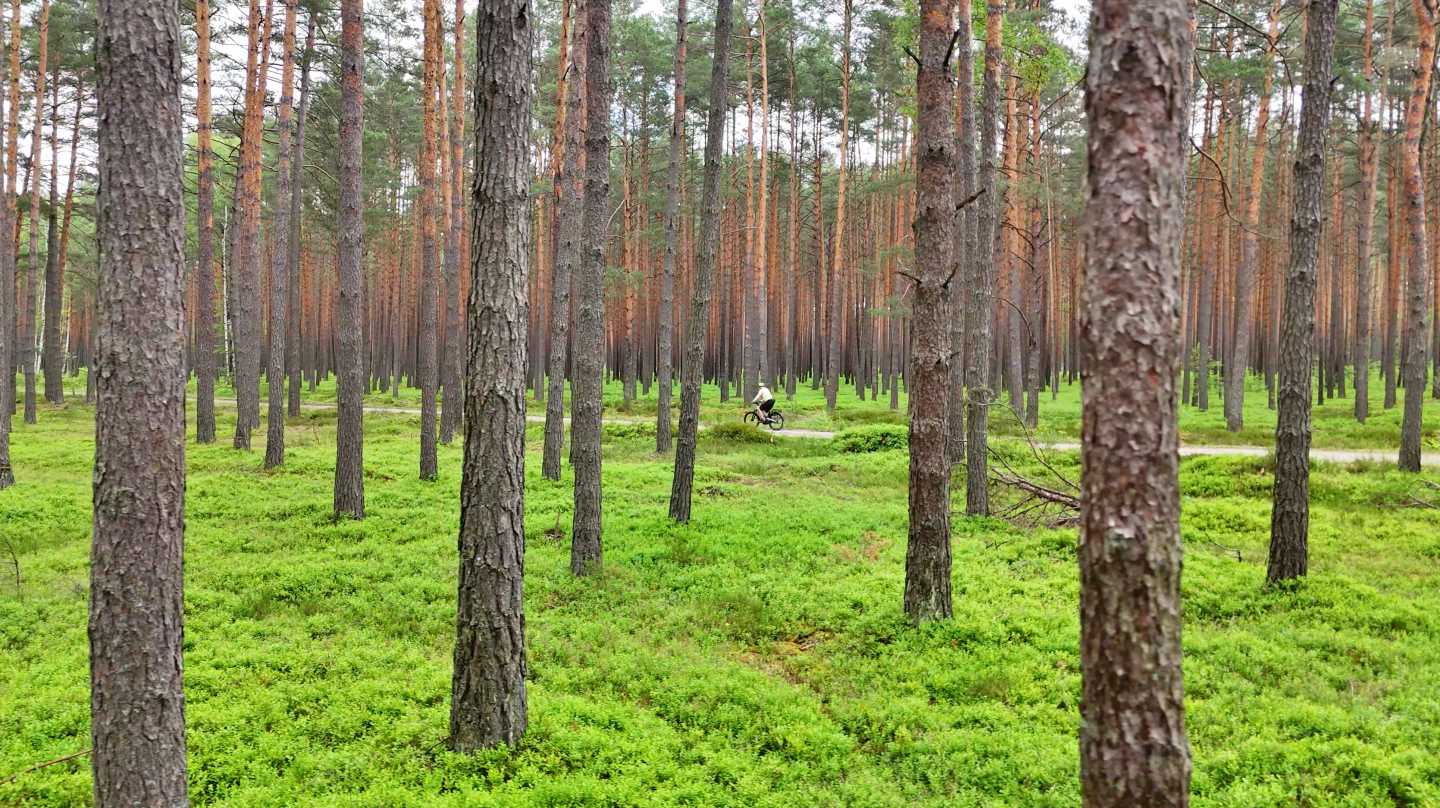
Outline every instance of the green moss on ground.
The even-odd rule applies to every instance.
[[[441,447],[439,482],[418,482],[414,417],[367,419],[367,521],[330,520],[333,416],[313,411],[289,423],[286,467],[264,473],[261,452],[189,446],[186,667],[192,797],[199,805],[512,806],[1071,806],[1077,804],[1078,624],[1073,530],[1021,530],[994,519],[955,519],[954,621],[913,628],[900,615],[906,508],[904,452],[842,453],[823,440],[738,443],[703,436],[694,523],[681,528],[665,518],[671,471],[643,430],[606,432],[606,572],[583,582],[567,574],[570,484],[540,479],[538,430],[530,430],[526,604],[530,642],[532,730],[520,748],[464,757],[445,751],[455,595],[460,446]],[[1263,458],[1190,458],[1183,467],[1187,720],[1194,749],[1196,806],[1440,805],[1440,513],[1415,501],[1437,499],[1413,477],[1367,466],[1315,468],[1311,576],[1292,591],[1263,590],[1270,475]],[[89,746],[86,599],[93,429],[88,409],[43,410],[38,427],[17,426],[13,453],[20,485],[0,494],[0,525],[20,559],[22,588],[0,579],[0,777]],[[89,762],[84,757],[0,784],[0,805],[67,806],[89,803]],[[1056,459],[1062,473],[1078,473],[1074,456]]]

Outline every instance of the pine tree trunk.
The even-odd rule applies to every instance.
[[[988,410],[995,397],[990,381],[995,273],[993,254],[997,209],[995,147],[998,125],[1004,0],[989,0],[987,7],[985,60],[981,105],[979,169],[977,192],[982,195],[977,201],[975,249],[971,252],[967,286],[970,290],[966,319],[968,355],[966,371],[968,417],[966,447],[967,471],[967,515],[985,515],[989,513],[988,488]]]
[[[562,123],[560,162],[555,178],[556,212],[553,230],[554,250],[550,312],[550,341],[547,365],[547,392],[542,471],[542,476],[551,480],[560,480],[564,437],[564,393],[570,338],[572,281],[579,273],[583,227],[585,183],[585,80],[588,57],[588,34],[586,28],[586,0],[572,0],[574,7],[568,68],[562,72],[567,77],[561,102],[565,119]]]
[[[1367,84],[1364,94],[1358,137],[1358,156],[1361,181],[1358,206],[1360,218],[1357,230],[1355,328],[1353,349],[1354,361],[1354,413],[1358,422],[1365,423],[1369,413],[1368,384],[1370,372],[1372,334],[1372,289],[1371,260],[1373,227],[1377,188],[1378,152],[1375,141],[1375,125],[1373,121],[1372,96],[1368,83],[1375,78],[1373,58],[1374,0],[1367,0],[1365,30],[1363,42],[1363,76]]]
[[[602,563],[601,435],[605,360],[604,279],[610,203],[610,116],[612,85],[610,74],[611,0],[588,0],[586,7],[587,50],[586,87],[585,176],[582,255],[575,285],[575,357],[572,380],[572,434],[571,461],[575,476],[571,560],[572,573],[583,576],[600,570]]]
[[[237,419],[233,444],[235,448],[249,450],[251,441],[251,431],[259,425],[259,371],[261,347],[260,306],[263,248],[260,241],[260,200],[263,115],[268,69],[270,32],[272,25],[273,0],[267,0],[265,14],[261,17],[258,0],[250,0],[250,42],[247,66],[247,87],[244,131],[241,140],[240,166],[236,178],[236,240],[231,273],[234,305],[231,312],[235,327],[235,384],[237,403]]]
[[[669,515],[676,522],[687,523],[691,517],[692,494],[706,338],[710,317],[709,309],[716,264],[716,253],[721,221],[720,164],[723,145],[732,13],[732,0],[717,0],[710,82],[710,93],[705,140],[701,215],[698,251],[693,277],[694,288],[684,334],[686,345],[681,367],[682,383],[680,412]]]
[[[44,282],[44,318],[41,359],[45,400],[52,404],[64,404],[63,361],[61,334],[61,323],[63,316],[63,280],[61,274],[59,241],[58,154],[59,102],[59,59],[52,66],[50,86],[51,98],[51,162],[47,224],[46,264]]]
[[[439,72],[443,49],[439,7],[439,0],[424,0],[423,73],[423,126],[419,172],[420,193],[421,271],[418,336],[418,373],[421,392],[421,417],[419,475],[421,480],[430,481],[438,478],[437,440],[438,436],[438,326],[437,308],[440,303],[438,283],[439,259],[437,240],[437,218],[442,218],[436,196],[437,186],[436,169],[438,153],[437,104],[441,92]]]
[[[1179,284],[1185,215],[1184,192],[1189,145],[1190,67],[1194,44],[1185,0],[1159,0],[1137,5],[1122,0],[1097,0],[1092,9],[1085,105],[1088,119],[1088,261],[1081,333],[1083,393],[1081,530],[1079,546],[1082,681],[1080,752],[1082,804],[1090,808],[1188,805],[1191,762],[1184,722],[1180,621],[1179,434],[1175,385],[1180,363]]]
[[[1406,109],[1403,157],[1405,217],[1408,228],[1409,252],[1406,291],[1406,312],[1403,347],[1405,395],[1398,466],[1402,471],[1419,472],[1421,468],[1422,417],[1428,370],[1428,336],[1431,298],[1426,225],[1426,195],[1421,154],[1421,140],[1425,129],[1430,86],[1436,55],[1436,0],[1412,0],[1417,26],[1417,58],[1411,93]]]
[[[838,181],[837,185],[836,218],[833,230],[834,252],[831,273],[828,321],[829,325],[825,393],[827,412],[833,415],[836,409],[839,380],[842,369],[841,316],[841,292],[845,275],[846,257],[845,251],[846,235],[847,168],[849,145],[851,67],[851,39],[853,0],[842,0],[843,10],[842,66],[841,81],[842,115],[837,164]]]
[[[89,615],[93,794],[96,805],[184,806],[188,804],[182,662],[185,439],[184,301],[182,168],[181,47],[178,7],[172,0],[99,0],[96,45],[98,96],[99,186],[97,235],[100,248],[96,447]]]
[[[39,243],[38,245],[41,177],[41,151],[47,66],[50,1],[42,0],[38,18],[38,65],[35,76],[34,109],[34,121],[31,133],[29,235],[29,251],[28,272],[20,298],[25,311],[21,317],[20,357],[24,381],[24,422],[33,425],[37,420],[37,408],[35,368],[35,330],[39,297]]]
[[[442,392],[440,442],[449,445],[463,416],[462,356],[466,345],[462,324],[466,310],[462,300],[461,279],[463,232],[465,218],[464,191],[464,127],[465,95],[463,41],[465,10],[464,0],[456,0],[454,19],[453,74],[451,84],[449,132],[449,174],[441,181],[448,184],[450,208],[444,248],[445,252],[445,311],[441,375]]]
[[[955,141],[950,120],[953,108],[953,87],[947,72],[946,58],[952,38],[948,0],[922,0],[916,94],[917,106],[915,253],[917,280],[914,288],[912,352],[909,371],[909,523],[904,598],[905,613],[915,622],[952,617],[949,505],[949,467],[946,457],[951,351],[951,324],[948,288],[956,221],[954,193]]]
[[[334,510],[337,516],[364,518],[363,435],[363,399],[365,383],[363,316],[363,205],[362,174],[364,38],[363,31],[363,0],[341,0],[340,80],[341,98],[339,133],[339,240],[337,260],[338,290],[336,354],[337,386],[337,454],[334,491]]]
[[[951,348],[952,354],[947,458],[952,467],[965,462],[965,414],[968,392],[966,386],[966,362],[968,303],[966,296],[976,247],[977,209],[975,201],[985,204],[988,200],[972,200],[977,185],[975,147],[976,143],[974,99],[973,3],[958,3],[958,35],[955,39],[954,56],[956,64],[958,149],[956,203],[964,206],[957,209],[954,230],[953,265],[950,270],[955,280],[951,285],[952,304],[951,317]]]
[[[1278,35],[1280,0],[1273,0],[1268,15],[1267,41],[1262,59],[1262,83],[1258,103],[1249,185],[1241,241],[1241,257],[1235,274],[1235,315],[1233,349],[1225,368],[1224,401],[1227,427],[1232,433],[1243,430],[1245,376],[1249,365],[1250,343],[1253,318],[1251,305],[1259,244],[1259,216],[1265,169],[1266,137],[1273,80],[1273,55]]]
[[[300,57],[301,71],[299,106],[296,113],[291,178],[289,255],[287,265],[289,281],[289,297],[287,307],[286,374],[288,378],[287,401],[287,413],[292,417],[299,417],[301,401],[303,323],[305,314],[303,291],[306,262],[302,263],[300,246],[302,235],[303,198],[302,194],[305,162],[305,133],[311,94],[311,66],[314,53],[315,15],[311,12],[308,16],[304,49]]]
[[[676,40],[674,58],[674,110],[671,123],[669,161],[665,204],[666,244],[663,260],[657,332],[657,373],[658,393],[656,451],[662,454],[672,450],[671,407],[673,364],[673,320],[676,253],[680,227],[679,210],[681,174],[684,148],[686,35],[687,17],[686,0],[678,0],[676,14]]]
[[[523,603],[527,328],[527,280],[531,240],[530,167],[527,134],[531,123],[532,85],[530,78],[533,10],[527,0],[496,0],[478,6],[475,153],[480,156],[474,185],[475,257],[471,276],[465,455],[462,486],[459,603],[453,677],[450,744],[458,752],[518,743],[527,729],[525,634]]]
[[[273,250],[270,281],[269,347],[267,375],[268,421],[264,468],[273,468],[283,464],[285,445],[285,361],[288,324],[290,243],[291,238],[292,162],[294,54],[297,0],[281,0],[285,10],[282,44],[282,80],[276,128],[278,141],[277,154],[276,187],[272,234]]]
[[[1267,580],[1272,584],[1305,575],[1308,566],[1309,464],[1312,369],[1314,350],[1316,268],[1321,226],[1321,194],[1324,181],[1335,29],[1338,0],[1312,0],[1307,19],[1305,81],[1293,172],[1294,206],[1291,222],[1291,255],[1286,277],[1281,327],[1280,368],[1276,438],[1276,464]]]
[[[194,364],[196,379],[196,438],[198,443],[213,443],[216,438],[214,395],[216,350],[214,344],[215,257],[214,252],[214,185],[212,131],[210,57],[210,17],[209,0],[196,0],[195,9],[197,45],[197,99],[196,103],[198,162],[197,198],[197,307],[195,314],[196,344]]]
[[[16,266],[15,243],[11,236],[15,226],[16,158],[18,132],[18,84],[15,80],[18,69],[19,8],[18,0],[14,0],[8,60],[0,61],[0,86],[9,85],[9,122],[7,126],[7,141],[0,157],[5,162],[0,177],[0,491],[10,487],[15,481],[10,455],[10,440],[15,402],[16,305]]]

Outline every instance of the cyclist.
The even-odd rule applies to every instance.
[[[758,391],[752,402],[756,407],[755,411],[757,416],[762,422],[767,425],[771,423],[770,413],[774,406],[775,402],[775,398],[764,381],[760,382]]]

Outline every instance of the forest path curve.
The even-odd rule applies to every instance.
[[[1393,463],[1397,461],[1397,452],[1368,449],[1334,449],[1312,448],[1309,453],[1313,461],[1336,463],[1368,462]],[[1272,451],[1272,447],[1245,445],[1193,445],[1181,445],[1178,453],[1182,456],[1232,456],[1265,457]],[[836,433],[832,431],[789,429],[773,433],[778,437],[790,438],[832,439]],[[365,412],[400,415],[420,415],[419,408],[366,405]],[[1063,452],[1080,451],[1081,445],[1077,442],[1038,443],[1039,448]],[[606,417],[604,421],[612,423],[650,423],[653,419],[626,417]],[[300,405],[305,410],[334,410],[335,404],[310,402]],[[1429,453],[1422,456],[1422,464],[1431,467],[1440,466],[1440,453]],[[531,423],[543,423],[545,419],[543,415],[529,415],[526,420]],[[236,402],[232,399],[216,399],[217,405],[233,407]]]

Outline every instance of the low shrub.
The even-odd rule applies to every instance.
[[[602,430],[604,439],[617,440],[647,438],[652,438],[656,436],[657,428],[655,423],[649,422],[613,422],[603,424]]]
[[[770,443],[773,439],[771,435],[752,424],[740,422],[723,422],[705,430],[703,434],[711,438],[722,441],[745,443]]]
[[[832,440],[836,449],[843,453],[870,453],[884,451],[904,450],[908,448],[908,427],[888,424],[878,424],[873,426],[858,427],[844,430],[836,434]]]

